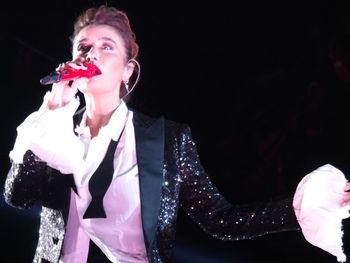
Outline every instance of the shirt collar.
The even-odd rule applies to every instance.
[[[119,136],[125,125],[128,117],[128,112],[129,112],[125,102],[122,99],[121,102],[112,115],[109,122],[106,126],[101,127],[99,134],[100,135],[108,133],[110,138],[111,138],[115,141],[118,140]],[[84,135],[89,135],[90,137],[90,132],[88,126],[87,128],[86,123],[87,115],[85,110],[81,122],[76,126],[75,131],[79,136]]]

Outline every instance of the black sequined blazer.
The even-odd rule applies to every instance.
[[[179,206],[207,233],[221,240],[234,240],[247,239],[274,232],[300,229],[293,210],[291,199],[277,200],[269,202],[250,205],[236,205],[228,203],[213,185],[200,163],[196,148],[188,126],[170,121],[163,118],[153,119],[135,111],[133,122],[135,127],[136,147],[140,185],[142,221],[146,248],[150,262],[172,262],[175,238],[177,214]],[[62,176],[58,171],[47,166],[36,157],[32,152],[28,151],[24,157],[23,164],[13,163],[6,179],[4,191],[5,200],[12,206],[23,208],[29,208],[37,201],[41,201],[43,205],[41,215],[39,238],[33,262],[58,262],[62,248],[65,232],[66,221],[68,217],[70,192],[74,185],[73,176],[68,175]]]

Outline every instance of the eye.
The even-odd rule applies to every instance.
[[[112,50],[113,48],[111,45],[107,44],[103,44],[102,47],[103,50]]]
[[[91,45],[81,44],[79,44],[77,48],[77,52],[78,51],[81,53],[88,53],[91,48]]]

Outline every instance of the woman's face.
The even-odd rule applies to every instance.
[[[132,68],[127,64],[126,57],[126,52],[123,39],[117,31],[113,27],[106,25],[93,25],[83,28],[76,36],[73,45],[73,61],[76,61],[80,59],[89,59],[101,70],[102,74],[89,79],[86,85],[79,87],[79,89],[82,93],[92,95],[98,95],[117,96],[119,99],[119,90],[122,81],[127,81],[132,73]]]

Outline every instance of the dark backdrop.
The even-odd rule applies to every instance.
[[[107,3],[119,7],[128,13],[140,46],[141,80],[129,105],[150,115],[161,115],[190,125],[203,164],[213,181],[227,198],[234,203],[250,202],[278,195],[292,195],[300,179],[309,172],[323,164],[330,163],[349,174],[349,138],[348,103],[350,96],[348,67],[350,63],[349,4],[346,0],[271,1],[82,1],[9,1],[1,7],[1,86],[2,92],[1,115],[1,188],[10,165],[8,156],[16,136],[16,128],[30,112],[36,110],[48,88],[39,85],[39,79],[51,71],[60,63],[70,59],[70,37],[73,20],[85,7]],[[184,263],[211,262],[314,262],[337,262],[334,257],[307,243],[299,232],[277,234],[239,242],[224,242],[215,240],[202,232],[180,211],[176,254],[177,262]],[[39,206],[25,212],[5,205],[2,196],[0,204],[2,241],[1,249],[4,262],[31,262],[38,232]]]

